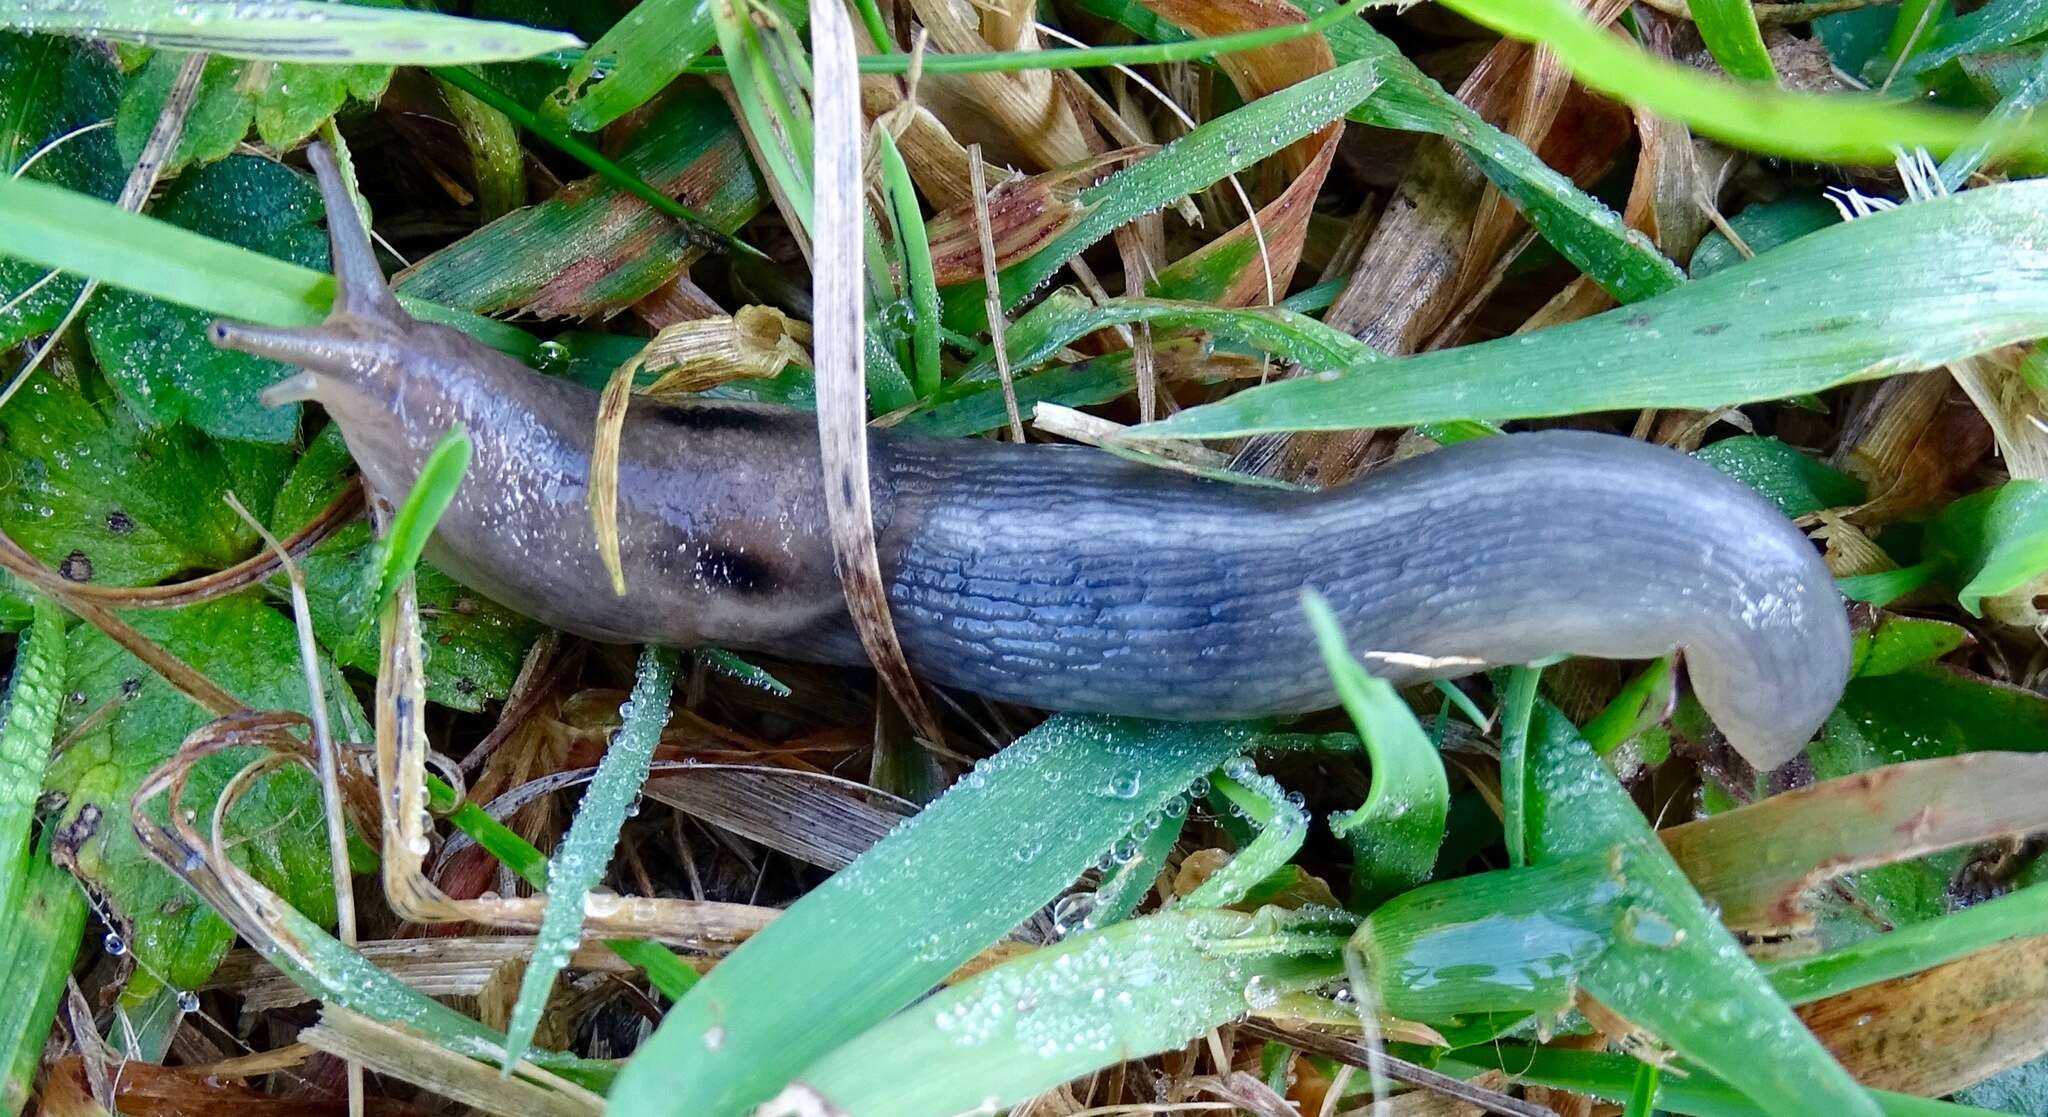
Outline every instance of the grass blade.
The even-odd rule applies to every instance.
[[[1816,232],[1754,259],[1645,302],[1537,333],[1270,384],[1132,430],[1139,437],[1233,437],[1267,432],[1391,427],[1460,419],[1505,420],[1640,407],[1718,408],[1931,367],[1999,346],[2048,335],[2048,261],[2038,246],[2048,237],[2048,182],[2029,180],[1907,206]]]
[[[155,0],[85,0],[55,4],[36,0],[9,0],[0,6],[0,25],[26,31],[61,33],[146,46],[205,52],[237,58],[316,63],[368,63],[392,65],[446,65],[519,60],[583,44],[574,35],[511,23],[479,20],[403,8],[289,0],[186,0],[171,5]]]
[[[94,197],[28,179],[0,177],[0,253],[206,312],[267,325],[294,326],[318,323],[332,307],[335,289],[332,276],[128,211]],[[540,344],[522,330],[485,318],[401,297],[407,309],[422,319],[453,326],[502,351],[524,358],[534,353]]]
[[[1248,762],[1232,762],[1233,773],[1219,773],[1212,777],[1213,794],[1230,804],[1231,809],[1257,829],[1256,836],[1181,901],[1184,906],[1196,908],[1221,907],[1243,902],[1256,886],[1283,867],[1299,850],[1308,832],[1308,816],[1303,807],[1293,802],[1275,780],[1253,770]]]
[[[610,1100],[620,1117],[680,1112],[706,1117],[738,1115],[770,1097],[805,1067],[907,1004],[1061,891],[1150,812],[1178,799],[1187,785],[1249,747],[1253,730],[1239,725],[1184,725],[1062,715],[1055,718],[980,765],[933,805],[795,905],[713,970],[669,1014],[623,1072]],[[803,991],[795,1000],[763,993],[775,988]]]
[[[58,1006],[84,936],[87,906],[77,880],[53,863],[47,839],[39,849],[25,852],[20,866],[28,875],[0,925],[0,1112],[15,1114],[23,1112],[37,1077]]]
[[[1773,963],[1765,968],[1776,990],[1792,1004],[1804,1004],[1881,981],[1916,973],[2012,939],[2048,934],[2048,884],[2038,884],[1953,913],[1874,936],[1828,953]]]
[[[66,642],[64,613],[56,604],[39,595],[34,599],[32,623],[16,651],[14,667],[0,721],[0,912],[12,912],[27,885],[28,858],[37,800],[42,790],[63,694]]]
[[[884,193],[888,199],[904,261],[905,280],[913,313],[912,324],[913,381],[918,398],[929,399],[940,389],[940,310],[926,225],[907,166],[887,127],[878,129],[876,135],[883,175]]]
[[[1447,7],[1505,35],[1545,45],[1555,52],[1586,87],[1689,125],[1693,132],[1759,153],[1831,162],[1889,163],[1895,148],[1924,147],[1941,154],[1977,139],[1977,121],[1969,116],[1881,100],[1865,94],[1800,94],[1729,83],[1655,57],[1587,21],[1571,0],[1444,0]],[[2048,150],[2048,126],[2026,121],[1999,130],[1997,144],[2036,153]]]
[[[814,1099],[849,1117],[940,1117],[999,1109],[1101,1067],[1178,1047],[1208,1030],[1338,976],[1342,921],[1332,922],[1327,912],[1302,918],[1265,909],[1256,916],[1222,910],[1162,912],[1084,934],[998,967],[929,999],[843,1047],[804,1072],[785,1099]]]
[[[562,123],[575,132],[594,132],[651,100],[717,42],[707,0],[643,0],[599,38],[573,66],[563,86],[553,92],[542,107],[543,114]]]
[[[393,517],[377,566],[377,593],[374,613],[381,613],[398,591],[400,583],[414,572],[429,537],[454,497],[471,459],[472,441],[459,423],[438,442],[423,464],[416,482]]]
[[[1052,293],[1004,330],[1011,370],[1024,371],[1046,362],[1075,340],[1111,326],[1143,322],[1162,327],[1196,330],[1315,369],[1351,366],[1382,359],[1378,352],[1352,336],[1298,312],[1279,307],[1235,309],[1194,302],[1135,298],[1114,298],[1096,304],[1065,288]],[[993,379],[997,373],[993,353],[986,353],[963,369],[958,380],[965,384]]]
[[[548,869],[545,910],[508,1027],[505,1069],[526,1052],[558,975],[578,943],[588,895],[604,876],[626,816],[633,810],[662,730],[669,720],[670,698],[678,656],[672,649],[648,648],[643,652],[632,693],[620,711],[624,722],[605,752],[567,834]]]
[[[1449,798],[1448,780],[1441,758],[1413,714],[1390,684],[1369,674],[1351,654],[1335,615],[1321,596],[1309,592],[1303,602],[1340,700],[1356,727],[1370,757],[1372,781],[1367,799],[1358,809],[1331,816],[1331,831],[1351,843],[1354,855],[1350,905],[1363,911],[1428,879],[1444,837]]]
[[[1135,165],[1084,191],[1079,198],[1086,211],[1043,249],[1000,273],[1000,290],[1004,308],[1012,306],[1054,274],[1065,262],[1125,223],[1253,165],[1342,116],[1373,95],[1382,82],[1376,61],[1362,60],[1322,73],[1201,125]],[[985,313],[980,286],[966,283],[944,291],[947,326],[967,333],[983,324]]]
[[[1698,31],[1714,57],[1731,76],[1775,85],[1777,76],[1757,23],[1751,0],[1687,0],[1688,7]]]

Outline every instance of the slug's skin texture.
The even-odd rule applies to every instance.
[[[1229,485],[1141,466],[1089,448],[931,440],[871,431],[872,478],[880,556],[899,636],[913,669],[940,684],[1037,707],[1173,719],[1221,719],[1309,712],[1336,702],[1299,600],[1304,589],[1322,593],[1372,672],[1399,684],[1568,653],[1637,660],[1681,649],[1699,699],[1735,747],[1758,768],[1773,768],[1799,752],[1839,699],[1851,663],[1847,619],[1828,572],[1802,534],[1748,488],[1681,454],[1615,436],[1565,431],[1503,436],[1456,445],[1379,471],[1357,485],[1317,495]],[[353,212],[325,150],[315,147],[342,293],[329,320],[314,329],[215,324],[216,344],[293,363],[305,370],[265,392],[266,403],[317,400],[338,424],[374,491],[395,500],[410,490],[431,447],[457,423],[473,438],[472,466],[428,547],[432,561],[472,588],[555,627],[604,641],[720,646],[824,663],[864,663],[833,564],[815,423],[807,412],[737,403],[632,401],[621,445],[619,521],[627,594],[615,597],[598,553],[587,497],[598,393],[541,375],[452,329],[411,319],[386,289]]]

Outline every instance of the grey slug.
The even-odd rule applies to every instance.
[[[1681,454],[1612,435],[1561,431],[1492,437],[1431,452],[1333,492],[1301,493],[1217,483],[1138,465],[1090,448],[925,439],[879,429],[871,435],[872,481],[880,555],[898,632],[913,668],[934,683],[1041,708],[1173,719],[1226,719],[1307,712],[1334,705],[1334,694],[1299,602],[1305,588],[1321,592],[1373,672],[1399,684],[1565,654],[1635,659],[1681,650],[1701,703],[1744,757],[1766,769],[1795,756],[1840,698],[1851,660],[1846,615],[1828,572],[1804,536],[1748,488]],[[285,329],[216,322],[214,343],[301,367],[262,398],[323,404],[374,490],[395,499],[409,490],[430,448],[458,422],[474,439],[471,470],[429,544],[431,560],[473,589],[550,625],[602,641],[721,646],[828,664],[865,663],[833,566],[815,421],[803,411],[737,403],[632,401],[623,435],[619,512],[627,594],[614,596],[599,557],[586,500],[598,393],[540,374],[452,329],[415,320],[392,297],[329,154],[311,152],[326,200],[339,297],[319,327]]]

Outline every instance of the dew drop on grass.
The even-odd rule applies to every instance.
[[[120,957],[126,954],[128,950],[127,942],[119,933],[109,931],[103,938],[103,948],[109,956]]]

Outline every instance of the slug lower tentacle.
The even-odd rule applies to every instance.
[[[1037,707],[1177,719],[1233,718],[1306,712],[1334,705],[1335,696],[1299,602],[1304,589],[1320,591],[1374,674],[1403,683],[1562,654],[1642,659],[1681,649],[1700,700],[1732,743],[1759,768],[1793,757],[1834,707],[1850,669],[1850,632],[1830,575],[1802,534],[1748,488],[1681,454],[1618,437],[1566,431],[1504,436],[1453,446],[1380,471],[1359,484],[1318,495],[1221,484],[1136,465],[1088,448],[929,440],[876,430],[870,445],[880,555],[899,635],[913,668],[934,682]],[[265,401],[317,400],[337,423],[373,489],[394,499],[408,491],[435,442],[459,422],[473,437],[472,467],[429,545],[435,563],[475,589],[551,625],[597,639],[750,649],[813,662],[863,663],[832,561],[815,424],[808,412],[733,403],[632,401],[621,445],[619,521],[627,594],[611,593],[586,504],[598,393],[541,375],[449,328],[414,320],[392,299],[326,150],[311,151],[326,199],[341,299],[327,322],[310,330],[215,324],[216,344],[293,363],[305,370],[267,391]]]

